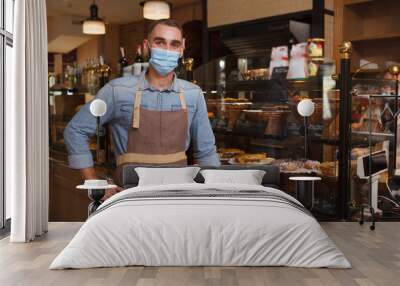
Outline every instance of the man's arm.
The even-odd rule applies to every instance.
[[[88,167],[90,168],[86,168],[80,169],[80,171],[81,177],[85,180],[98,179],[97,175],[95,171],[94,167]]]
[[[197,108],[194,115],[190,132],[191,132],[191,138],[193,143],[194,157],[199,165],[215,166],[219,166],[220,162],[219,157],[216,151],[215,141],[215,137],[210,124],[208,117],[206,103],[203,94],[201,90],[199,90],[199,96],[197,104]]]
[[[68,152],[69,166],[74,169],[79,169],[83,178],[86,179],[96,179],[97,176],[93,167],[93,159],[89,147],[89,141],[91,137],[95,135],[97,126],[96,119],[90,112],[90,102],[87,102],[71,120],[64,131],[64,139]],[[112,120],[114,115],[114,99],[113,88],[110,84],[106,84],[98,93],[95,98],[101,99],[105,101],[107,105],[107,111],[105,115],[100,118],[100,126]]]

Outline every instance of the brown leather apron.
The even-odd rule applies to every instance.
[[[164,111],[150,110],[141,108],[141,104],[142,92],[141,88],[143,80],[137,84],[132,120],[132,125],[128,131],[127,152],[117,157],[116,161],[117,167],[114,176],[114,181],[117,185],[122,186],[122,172],[123,166],[127,164],[150,165],[187,165],[187,161],[185,151],[188,123],[187,110],[183,90],[179,87],[179,97],[182,109],[175,111]]]

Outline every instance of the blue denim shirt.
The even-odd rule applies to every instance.
[[[100,126],[108,122],[111,126],[115,157],[127,152],[128,131],[131,125],[135,93],[138,82],[143,78],[142,87],[142,92],[141,107],[152,110],[168,111],[181,109],[181,105],[179,99],[179,86],[183,89],[188,112],[188,125],[186,145],[186,151],[192,139],[193,145],[194,157],[200,165],[211,165],[216,166],[220,165],[219,157],[216,152],[215,139],[207,114],[207,110],[205,100],[202,91],[198,86],[187,81],[181,80],[175,76],[172,84],[170,88],[164,91],[160,91],[150,85],[146,80],[143,73],[139,76],[131,76],[115,79],[106,84],[97,94],[95,98],[99,98],[105,101],[107,105],[107,112],[100,120]],[[87,102],[75,115],[68,124],[64,132],[64,140],[69,154],[68,158],[70,167],[76,169],[88,168],[93,166],[93,160],[92,155],[89,149],[89,138],[96,135],[96,119],[90,112],[89,107],[91,102]]]

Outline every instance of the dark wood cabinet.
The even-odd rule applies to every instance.
[[[68,167],[67,156],[65,153],[56,151],[51,151],[49,161],[49,221],[63,221],[67,222],[80,221],[84,221],[88,218],[87,209],[90,202],[86,191],[78,190],[75,187],[83,183],[79,170],[75,170]],[[113,168],[99,166],[95,166],[96,172],[99,176],[112,176]]]

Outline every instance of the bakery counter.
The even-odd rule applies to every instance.
[[[58,150],[50,149],[49,166],[49,221],[66,221],[70,222],[75,221],[85,221],[87,218],[87,207],[90,202],[86,192],[76,190],[76,186],[82,183],[82,179],[79,170],[76,170],[69,168],[67,160],[67,153]],[[113,164],[96,164],[95,167],[96,173],[100,176],[112,176],[114,169]]]
[[[333,218],[336,198],[337,180],[337,171],[336,162],[329,162],[321,163],[312,160],[302,161],[287,159],[277,159],[269,158],[266,153],[261,152],[255,153],[248,153],[232,148],[230,149],[219,149],[223,164],[229,164],[226,159],[227,156],[231,156],[240,163],[249,164],[259,163],[260,164],[271,164],[279,166],[280,170],[280,189],[291,195],[295,196],[295,184],[288,178],[292,176],[318,176],[323,179],[316,183],[316,201],[315,216],[319,219],[328,220]],[[49,221],[85,221],[87,218],[87,207],[90,202],[86,192],[76,190],[76,186],[82,183],[82,179],[79,171],[69,168],[67,160],[67,153],[62,151],[51,149],[49,161],[50,168],[49,185]],[[102,177],[112,177],[115,168],[114,164],[95,164],[96,174]]]
[[[222,164],[251,164],[274,165],[279,167],[280,171],[280,189],[290,195],[295,196],[295,186],[294,182],[289,180],[290,177],[297,176],[315,176],[322,179],[315,183],[315,207],[313,210],[314,215],[319,219],[324,220],[335,220],[336,205],[338,192],[338,170],[339,166],[338,161],[301,160],[296,160],[289,157],[283,157],[287,159],[279,159],[274,157],[273,153],[263,152],[252,152],[238,148],[218,148],[219,155],[221,159]],[[278,155],[285,154],[286,150],[279,153]],[[360,198],[356,198],[356,202],[360,202]]]

